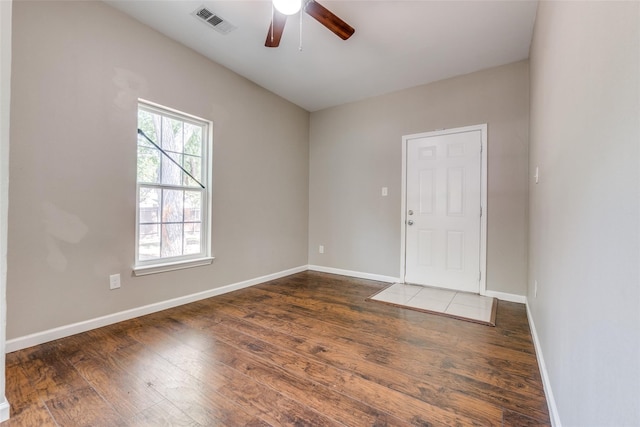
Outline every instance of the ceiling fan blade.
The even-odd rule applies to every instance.
[[[278,47],[282,36],[287,18],[287,16],[274,9],[273,13],[273,17],[269,29],[265,43],[265,47]]]
[[[313,0],[309,0],[305,7],[305,11],[311,16],[343,40],[347,40],[356,30],[334,14],[323,6]]]

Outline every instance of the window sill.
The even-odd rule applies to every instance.
[[[140,266],[132,268],[134,276],[141,276],[165,272],[201,266],[210,265],[213,261],[215,257],[208,257],[191,260],[171,263],[157,264],[149,266]]]

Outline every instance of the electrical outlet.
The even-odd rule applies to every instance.
[[[323,254],[324,252],[324,247],[323,245],[319,245],[319,249],[318,250],[320,254]]]
[[[538,297],[537,296],[538,285],[537,280],[534,280],[534,297]]]
[[[114,274],[109,276],[110,288],[111,290],[116,289],[121,287],[121,281],[120,274]]]

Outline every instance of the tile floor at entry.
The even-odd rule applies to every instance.
[[[493,302],[493,298],[464,292],[459,292],[451,290],[399,283],[396,283],[370,298],[373,300],[402,305],[409,307],[457,316],[474,319],[485,322],[490,322]]]

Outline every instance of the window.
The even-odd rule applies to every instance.
[[[135,274],[139,275],[211,263],[209,229],[210,207],[210,156],[211,126],[210,122],[147,102],[140,101],[138,108],[136,251]]]

